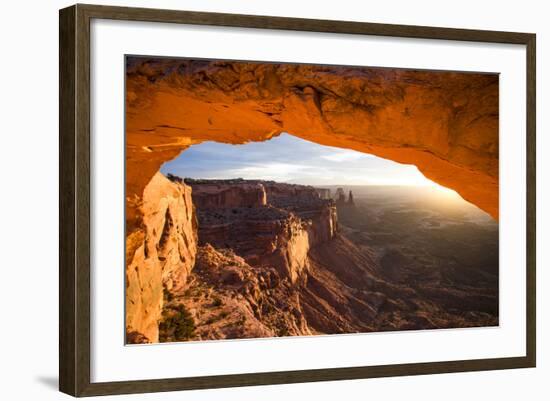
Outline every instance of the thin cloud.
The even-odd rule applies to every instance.
[[[366,158],[371,155],[363,154],[353,151],[341,151],[339,152],[334,152],[330,154],[322,155],[320,157],[325,160],[333,162],[342,162],[349,161],[358,160],[362,158]]]
[[[371,155],[349,150],[320,145],[284,133],[266,142],[253,142],[241,145],[232,145],[213,142],[206,142],[192,146],[175,159],[163,165],[161,169],[163,173],[171,173],[181,177],[200,178],[231,178],[262,179],[311,185],[431,185],[435,183],[426,179],[415,166],[400,164]]]

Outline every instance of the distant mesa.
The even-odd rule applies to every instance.
[[[366,242],[356,245],[347,226],[337,224],[347,213],[351,222],[363,211],[359,200],[339,187],[335,194],[312,187],[255,180],[185,180],[160,174],[161,165],[194,144],[209,141],[232,144],[269,140],[283,131],[316,143],[371,154],[398,162],[415,165],[428,179],[457,191],[460,195],[498,219],[499,191],[499,80],[498,75],[279,63],[256,63],[178,59],[132,58],[126,67],[126,330],[128,343],[203,339],[343,333],[413,329],[485,326],[498,324],[498,299],[490,292],[471,293],[442,285],[450,280],[458,282],[475,269],[414,270],[412,262],[392,253],[380,262],[378,253]],[[386,233],[380,232],[372,240],[385,241]],[[477,282],[486,276],[485,270],[474,276]],[[457,259],[449,248],[447,259]],[[427,281],[430,285],[412,286]]]
[[[347,200],[348,205],[354,205],[354,203],[353,194],[351,190],[349,191],[348,202]]]
[[[441,281],[440,273],[414,269],[408,255],[395,251],[382,253],[353,234],[349,221],[365,226],[363,206],[351,207],[355,202],[352,191],[338,188],[333,200],[328,189],[262,180],[207,180],[187,179],[156,173],[145,189],[140,207],[143,217],[142,226],[127,237],[126,302],[126,342],[131,344],[233,338],[246,338],[458,327],[469,327],[498,324],[498,308],[490,291],[471,299],[470,292],[458,291],[452,286],[415,288],[412,284],[420,277],[430,283]],[[339,219],[346,223],[340,227]]]
[[[141,198],[146,185],[165,162],[172,159],[193,144],[209,141],[231,144],[241,144],[253,141],[266,141],[283,132],[323,145],[358,151],[402,163],[415,165],[428,179],[456,191],[465,199],[498,218],[499,116],[499,79],[497,74],[339,66],[137,57],[128,59],[126,75],[126,133],[127,143],[126,164],[127,198]],[[137,201],[127,206],[127,225],[129,233],[141,224]]]
[[[344,189],[340,187],[341,188],[337,188],[336,193],[336,201],[340,203],[345,203],[345,194]]]
[[[316,191],[321,199],[331,199],[331,190],[328,188],[315,188]]]
[[[204,246],[209,244],[218,249],[232,249],[251,266],[273,266],[281,277],[288,278],[293,284],[303,279],[308,266],[308,253],[310,248],[330,240],[335,236],[338,228],[335,202],[330,198],[322,199],[317,190],[311,186],[281,183],[264,180],[224,179],[183,179],[168,174],[168,180],[191,187],[192,197],[197,216],[199,245]]]
[[[340,207],[349,206],[353,206],[355,205],[352,191],[350,189],[349,192],[347,200],[346,197],[345,192],[343,188],[339,187],[336,191],[335,198],[336,196],[336,205]]]

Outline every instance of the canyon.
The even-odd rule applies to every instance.
[[[339,205],[315,187],[260,180],[195,180],[157,173],[145,188],[141,209],[143,224],[127,239],[126,340],[128,344],[217,339],[249,338],[455,327],[472,327],[498,324],[498,298],[483,286],[470,282],[464,288],[438,276],[434,279],[423,271],[425,281],[421,286],[415,285],[420,273],[412,269],[399,251],[383,252],[362,240],[356,226],[365,219],[360,200]],[[342,212],[346,222],[345,226],[338,222]],[[438,275],[435,268],[431,275]]]
[[[127,234],[141,224],[140,203],[144,188],[164,163],[176,157],[187,148],[205,141],[240,144],[252,141],[264,141],[285,132],[319,144],[356,150],[402,163],[415,165],[427,178],[456,191],[465,199],[498,219],[498,158],[499,76],[495,74],[278,63],[127,57],[126,64],[126,158]]]
[[[353,200],[334,202],[326,189],[258,180],[191,180],[160,174],[161,166],[192,146],[208,141],[235,144],[268,140],[286,133],[319,144],[349,149],[416,166],[428,179],[452,189],[498,221],[499,210],[499,105],[499,74],[300,64],[156,58],[128,56],[126,60],[125,148],[126,242],[126,343],[148,343],[189,340],[342,333],[428,328],[467,327],[498,324],[498,280],[495,288],[495,267],[460,271],[457,255],[446,255],[454,264],[448,269],[441,268],[443,259],[418,251],[440,240],[438,235],[449,227],[473,227],[478,236],[494,249],[493,236],[471,222],[385,209],[386,203],[375,204],[376,213],[354,194]],[[464,239],[460,230],[446,239],[468,251],[480,246]],[[401,217],[422,231],[415,233],[401,223]],[[387,239],[392,246],[381,247],[377,238]],[[435,270],[427,272],[421,260]],[[384,232],[387,223],[395,230]],[[477,253],[470,259],[482,260]]]

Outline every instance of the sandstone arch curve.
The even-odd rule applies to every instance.
[[[149,59],[132,57],[127,60],[126,99],[126,321],[127,343],[158,342],[165,291],[181,292],[185,289],[199,252],[198,233],[190,186],[173,183],[158,172],[163,163],[172,159],[189,146],[209,140],[234,144],[266,140],[283,132],[321,144],[351,149],[414,165],[429,179],[457,191],[461,196],[498,219],[498,76],[494,74],[475,74],[388,69],[192,60]]]
[[[462,197],[498,219],[498,75],[353,67],[217,61],[129,58],[127,62],[127,83],[126,112],[127,225],[130,232],[140,220],[139,203],[145,187],[163,163],[174,158],[189,146],[208,140],[235,144],[250,141],[262,141],[284,132],[321,144],[351,149],[372,154],[402,163],[413,164],[428,178],[459,193]]]

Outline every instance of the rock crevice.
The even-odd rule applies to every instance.
[[[163,305],[163,291],[181,291],[186,285],[188,277],[195,263],[197,244],[196,217],[189,187],[184,184],[171,182],[158,172],[145,188],[142,205],[143,221],[142,227],[127,238],[126,297],[126,333],[139,333],[153,343],[158,341],[158,324]]]

